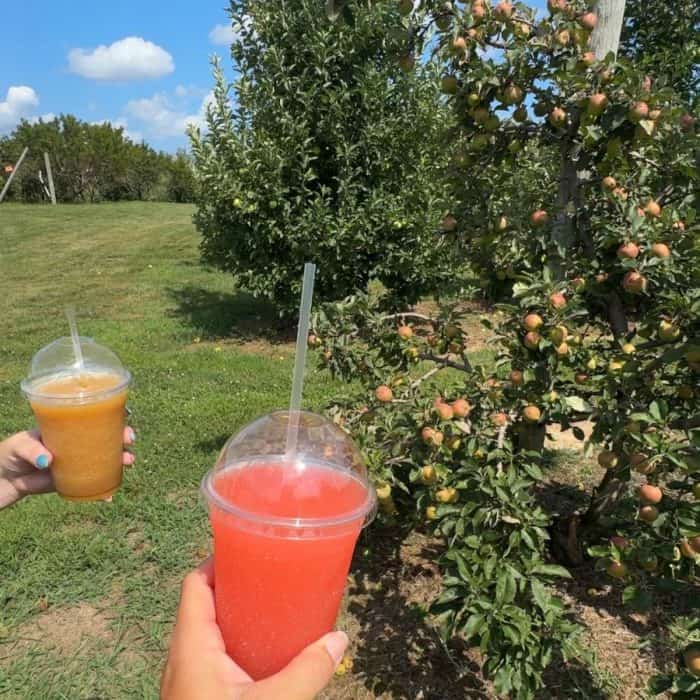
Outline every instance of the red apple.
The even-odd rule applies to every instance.
[[[579,18],[579,22],[584,29],[591,31],[596,27],[597,21],[597,16],[594,12],[589,12],[584,14]]]
[[[639,272],[632,270],[626,273],[623,279],[622,286],[628,292],[632,294],[638,294],[644,292],[647,286],[647,279]]]
[[[497,412],[490,415],[490,420],[493,425],[499,427],[505,426],[507,422],[507,415],[502,412]]]
[[[506,105],[511,105],[516,104],[522,101],[523,97],[523,92],[521,88],[516,85],[511,84],[506,87],[503,92],[503,103]]]
[[[378,401],[385,403],[391,402],[393,398],[393,393],[390,387],[385,385],[381,385],[375,390],[375,395]]]
[[[684,132],[690,132],[694,127],[696,119],[691,115],[686,113],[680,117],[680,123],[681,127]]]
[[[548,213],[544,210],[535,210],[531,215],[531,223],[535,226],[542,226],[548,223],[549,218]]]
[[[537,350],[541,339],[541,336],[537,332],[531,331],[525,334],[524,341],[524,346],[531,350]]]
[[[662,243],[656,243],[651,246],[650,251],[651,255],[658,258],[666,258],[670,257],[671,253],[670,249],[666,244]]]
[[[541,413],[540,409],[536,406],[532,405],[527,405],[523,411],[523,418],[525,422],[532,423],[538,423],[541,417]]]
[[[635,259],[639,254],[640,250],[637,244],[633,242],[627,242],[620,245],[617,251],[617,256],[621,259]]]
[[[550,113],[549,118],[550,123],[555,127],[560,128],[566,125],[567,121],[567,113],[563,109],[559,107],[555,107]]]
[[[610,176],[605,176],[602,181],[602,185],[605,190],[612,191],[617,187],[617,183],[614,177]]]
[[[654,200],[648,201],[643,210],[646,215],[651,218],[659,218],[661,215],[662,209],[660,205]]]
[[[653,505],[644,505],[639,508],[638,514],[640,519],[648,523],[654,522],[659,516],[659,512],[657,508]]]
[[[581,60],[581,64],[587,68],[592,66],[595,62],[595,55],[592,51],[587,51],[582,55]]]
[[[451,404],[454,416],[461,418],[467,417],[471,411],[471,407],[469,403],[464,398],[458,398]]]
[[[628,116],[629,120],[635,123],[647,118],[649,114],[649,107],[647,103],[643,101],[640,101],[633,104],[628,112]]]
[[[608,450],[604,450],[599,453],[598,458],[598,462],[601,467],[605,469],[612,469],[616,467],[619,461],[618,455],[614,451]]]
[[[638,495],[640,502],[646,505],[654,505],[660,503],[663,497],[663,492],[656,486],[648,484],[644,484],[638,488]]]
[[[511,383],[516,386],[520,386],[524,384],[524,375],[522,371],[518,370],[512,370],[509,376]]]
[[[591,95],[588,101],[588,112],[591,114],[596,116],[602,114],[608,106],[608,97],[603,93],[596,93]]]
[[[554,292],[549,297],[549,302],[552,307],[557,310],[563,309],[567,303],[566,297],[560,292]]]
[[[523,326],[526,330],[531,331],[535,331],[542,327],[544,322],[541,316],[535,313],[529,313],[524,317],[523,322]]]
[[[585,286],[586,282],[584,278],[580,277],[576,277],[571,280],[571,284],[572,290],[576,293],[580,292]]]
[[[608,574],[612,577],[616,578],[621,579],[626,577],[628,572],[626,565],[624,563],[615,561],[611,561],[608,565],[606,570]]]
[[[506,0],[503,0],[496,5],[493,12],[495,18],[499,19],[504,21],[509,19],[512,15],[513,11],[513,7],[511,3]]]

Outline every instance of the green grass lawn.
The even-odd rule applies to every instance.
[[[72,504],[54,495],[31,498],[0,513],[0,697],[25,700],[156,698],[182,575],[206,557],[211,549],[207,515],[198,486],[225,439],[254,417],[288,403],[294,348],[271,308],[235,290],[231,277],[200,266],[191,206],[148,203],[47,207],[0,204],[0,295],[5,322],[0,352],[0,438],[32,425],[31,411],[18,388],[35,351],[68,331],[63,306],[75,305],[81,331],[115,350],[135,377],[129,403],[137,435],[137,466],[127,471],[124,485],[111,504]],[[429,539],[378,530],[363,540],[355,560],[340,623],[353,638],[354,672],[334,682],[322,696],[328,700],[374,700],[397,697],[493,697],[477,674],[456,669],[433,630],[415,611],[440,590],[437,577],[415,574],[432,570],[436,554]],[[559,435],[562,451],[553,464],[552,482],[541,497],[574,504],[581,498],[581,486],[597,478],[576,447]],[[599,617],[596,606],[604,605],[582,583],[574,593],[594,643],[603,631],[613,639],[629,633],[620,616]],[[623,673],[606,662],[621,655],[597,644],[602,662],[597,685],[624,689],[601,695],[566,690],[566,697],[627,697]],[[317,411],[343,388],[325,373],[308,370],[305,405]],[[472,347],[471,361],[490,363],[495,355],[483,338]],[[636,651],[623,653],[625,668],[639,668]],[[476,312],[468,330],[478,341]],[[446,372],[434,389],[452,380]]]
[[[68,303],[76,306],[81,332],[113,348],[136,378],[129,402],[137,435],[137,465],[127,472],[123,487],[111,504],[71,504],[54,495],[29,499],[0,514],[0,696],[11,698],[98,698],[155,697],[181,577],[209,551],[207,516],[197,485],[226,438],[249,420],[287,402],[291,384],[292,347],[274,332],[275,317],[265,306],[235,292],[231,277],[200,267],[191,206],[148,203],[56,207],[5,205],[0,206],[0,295],[4,316],[4,330],[0,352],[0,436],[31,426],[33,417],[18,387],[35,350],[68,331],[62,309]],[[331,389],[329,376],[309,371],[304,401],[318,410]]]

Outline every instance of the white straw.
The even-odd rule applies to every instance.
[[[304,269],[302,292],[299,316],[295,362],[292,391],[290,402],[286,449],[287,456],[291,456],[296,452],[299,426],[299,420],[306,362],[310,318],[316,269],[316,265],[312,263],[306,263]]]
[[[77,325],[75,307],[66,307],[65,312],[69,324],[72,343],[77,366],[81,371],[84,367],[84,361]]]

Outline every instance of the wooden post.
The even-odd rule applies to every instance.
[[[43,191],[47,198],[50,198],[50,192],[48,187],[44,180],[43,173],[40,168],[38,172],[38,178],[41,184]]]
[[[44,157],[46,170],[49,184],[50,196],[53,205],[56,205],[56,197],[53,177],[52,174],[52,169],[50,159],[48,152],[44,152]]]
[[[21,155],[1,192],[0,193],[0,203],[2,202],[15,176],[28,152],[29,148],[26,146]]]
[[[554,279],[560,279],[562,275],[562,262],[566,250],[574,244],[577,236],[575,214],[580,205],[578,192],[580,176],[585,173],[579,172],[581,165],[573,161],[571,151],[574,144],[574,138],[579,128],[579,119],[574,119],[562,147],[561,156],[561,166],[557,199],[558,212],[553,225],[552,242],[556,250],[549,263],[549,267]],[[611,52],[617,55],[625,8],[626,0],[599,0],[596,6],[597,23],[591,37],[591,46],[598,61],[604,58]],[[612,327],[621,327],[619,322]]]
[[[617,56],[625,9],[626,0],[599,0],[596,6],[596,12],[598,20],[591,37],[591,47],[597,60],[602,60],[611,52]]]

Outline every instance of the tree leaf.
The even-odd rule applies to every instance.
[[[532,569],[532,574],[541,574],[547,576],[552,576],[566,578],[572,578],[570,573],[564,566],[544,564],[539,564]]]
[[[483,627],[485,623],[485,616],[482,614],[472,614],[468,619],[465,625],[463,626],[462,631],[466,639],[470,639],[476,636]]]
[[[566,396],[563,401],[573,410],[582,413],[589,413],[592,411],[592,407],[582,398],[578,396]]]

